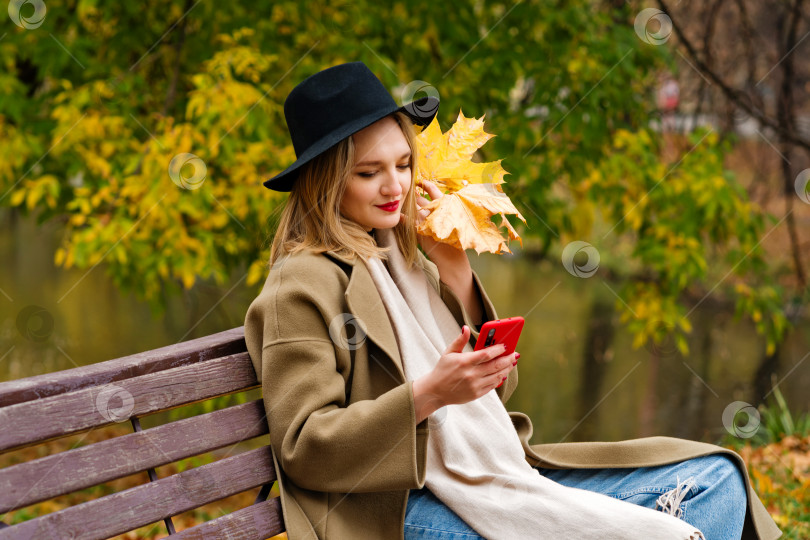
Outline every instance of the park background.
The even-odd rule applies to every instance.
[[[400,103],[434,91],[441,99],[438,121],[445,132],[459,115],[485,119],[485,131],[497,135],[476,154],[477,161],[500,160],[509,173],[502,187],[528,222],[509,218],[523,239],[506,255],[468,253],[501,317],[520,315],[527,321],[520,343],[520,384],[506,408],[528,413],[535,427],[533,442],[613,440],[664,434],[727,445],[743,453],[758,492],[789,539],[810,536],[809,498],[810,330],[807,275],[810,249],[810,63],[810,7],[800,0],[456,2],[187,2],[97,4],[93,1],[12,2],[0,33],[0,381],[11,380],[120,357],[243,325],[245,311],[265,280],[270,238],[285,197],[260,185],[295,160],[283,115],[283,98],[304,77],[334,64],[361,59],[374,71]],[[145,481],[132,477],[0,517],[12,523]],[[253,500],[234,497],[178,517],[179,528],[226,513]],[[117,434],[126,423],[29,450],[41,455]],[[200,158],[183,169],[186,178],[205,170],[197,185],[184,184],[168,173],[171,161],[186,152]],[[203,404],[143,419],[144,427],[206,410]],[[165,467],[174,471],[218,459],[215,452]],[[150,538],[166,534],[160,523],[126,536]],[[0,455],[1,466],[26,456]],[[258,392],[228,399],[254,399]]]

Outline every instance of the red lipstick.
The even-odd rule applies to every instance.
[[[385,211],[389,212],[393,212],[397,210],[399,206],[399,201],[394,201],[394,202],[384,205],[375,205],[379,208]]]

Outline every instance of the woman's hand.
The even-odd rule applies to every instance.
[[[449,244],[435,240],[430,236],[417,233],[417,238],[420,246],[428,257],[438,268],[442,276],[449,276],[447,282],[458,276],[466,276],[470,273],[471,269],[466,252]],[[415,221],[417,227],[424,222],[431,211],[425,207],[431,202],[426,197],[416,194],[417,215]],[[440,190],[432,181],[418,181],[418,185],[424,189],[430,196],[435,201],[445,195]],[[403,221],[408,217],[404,214],[400,214]]]
[[[457,248],[449,244],[437,241],[428,235],[417,234],[420,246],[430,259],[438,266],[442,263],[456,264],[463,259],[465,263],[468,262],[465,251]],[[425,197],[421,195],[416,195],[417,213],[416,223],[418,225],[423,223],[431,211],[425,207],[431,202]],[[444,196],[440,189],[432,182],[427,180],[419,182],[419,186],[426,191],[433,201],[437,200]]]
[[[462,352],[470,336],[470,328],[465,325],[462,329],[462,333],[450,344],[431,372],[414,382],[414,398],[417,424],[435,411],[445,405],[466,403],[479,398],[500,385],[517,363],[516,357],[518,353],[504,355],[505,347],[501,343],[476,351]]]

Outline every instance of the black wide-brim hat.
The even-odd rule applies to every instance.
[[[309,77],[296,86],[287,97],[284,104],[285,117],[297,158],[295,162],[279,174],[263,183],[266,188],[282,192],[290,192],[301,167],[339,142],[379,120],[398,111],[405,114],[416,124],[424,126],[429,125],[438,111],[439,101],[438,96],[430,95],[403,105],[399,107],[381,81],[361,62],[351,62],[330,67]]]

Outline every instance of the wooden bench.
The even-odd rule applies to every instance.
[[[159,479],[154,471],[157,467],[267,434],[268,430],[262,400],[255,400],[142,430],[138,418],[183,405],[259,387],[241,327],[191,341],[96,364],[0,384],[0,454],[128,420],[134,428],[131,433],[0,469],[0,515],[26,506],[144,471],[144,484],[69,507],[10,526],[0,522],[0,540],[26,538],[71,539],[103,539],[164,520],[168,534],[181,538],[268,538],[284,531],[279,498],[267,499],[276,478],[269,444]],[[254,504],[176,533],[171,517],[211,502],[260,487]]]

